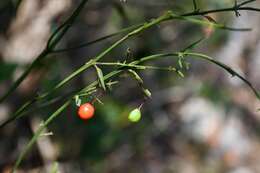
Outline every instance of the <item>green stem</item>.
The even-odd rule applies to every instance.
[[[61,53],[67,51],[69,51],[82,48],[92,45],[96,43],[116,36],[133,30],[134,29],[135,29],[141,26],[143,24],[136,24],[138,25],[129,26],[131,27],[124,28],[121,30],[111,34],[109,34],[99,38],[92,41],[91,41],[84,43],[81,44],[73,47],[70,47],[62,49],[57,49],[52,51],[51,53]]]
[[[8,90],[2,97],[1,95],[0,102],[1,103],[14,91],[27,76],[35,66],[37,66],[41,60],[43,58],[48,55],[48,51],[46,48],[36,59],[25,71],[15,82]]]
[[[119,40],[117,41],[108,48],[104,50],[104,51],[94,58],[90,60],[85,64],[71,74],[59,83],[52,89],[50,91],[39,96],[38,99],[40,99],[44,98],[55,91],[56,90],[60,88],[67,83],[76,76],[95,64],[95,63],[106,55],[123,42],[129,38],[134,36],[137,35],[145,30],[162,22],[171,18],[171,13],[168,13],[168,12],[163,15],[155,19],[150,22],[144,24],[140,27],[134,30],[123,37]]]
[[[27,153],[32,147],[39,137],[43,131],[47,126],[50,123],[61,113],[63,112],[65,108],[69,106],[70,102],[70,100],[68,100],[45,121],[43,123],[38,129],[32,138],[26,146],[25,148],[19,156],[15,163],[15,164],[11,172],[14,173],[20,164],[24,157]]]
[[[230,67],[225,64],[213,59],[212,57],[199,53],[186,52],[182,54],[187,55],[189,55],[202,59],[209,61],[219,66],[225,70],[233,76],[236,76],[246,84],[248,85],[258,99],[260,99],[260,95],[258,91],[255,89],[251,83],[252,82],[250,82],[241,75],[235,71]]]
[[[129,33],[113,44],[108,48],[106,49],[96,57],[90,60],[85,64],[79,68],[63,80],[57,84],[54,88],[49,91],[50,92],[45,93],[38,97],[38,99],[40,99],[44,98],[55,91],[56,90],[60,88],[70,81],[72,79],[78,75],[83,72],[87,69],[92,66],[98,61],[110,52],[119,45],[129,38],[139,34],[140,33],[164,21],[170,20],[173,19],[181,19],[188,20],[194,23],[205,25],[209,25],[221,28],[226,28],[222,25],[214,24],[209,22],[203,21],[197,20],[199,19],[195,19],[184,17],[183,17],[176,15],[170,11],[168,11],[168,12],[161,16],[147,23],[144,23],[143,25]],[[244,30],[248,30],[246,29],[241,29]]]
[[[190,55],[194,57],[194,58],[198,58],[212,62],[217,65],[223,68],[233,75],[237,76],[247,84],[253,91],[257,97],[258,99],[259,97],[260,99],[259,94],[255,88],[253,87],[251,83],[239,74],[237,73],[229,67],[222,63],[217,61],[210,57],[206,55],[198,53],[188,52],[173,52],[175,53],[156,54],[144,57],[132,62],[128,64],[128,66],[133,67],[141,67],[139,66],[133,66],[135,65],[149,61],[150,61],[165,57],[178,57],[181,53],[184,57],[184,55]],[[0,129],[10,122],[23,116],[24,114],[23,112],[36,101],[37,101],[37,99],[26,103],[15,113],[15,115],[0,125]],[[82,89],[74,92],[76,96],[77,95],[85,93],[90,88],[94,87],[98,85],[98,81],[96,81],[91,84],[85,88]],[[104,80],[107,80],[112,77],[122,72],[120,69],[109,73],[105,76],[104,75]],[[105,64],[107,63],[95,62],[98,64]],[[112,65],[114,65],[117,63],[108,63]],[[44,97],[40,97],[38,99],[42,98]],[[141,68],[143,68],[142,65]]]
[[[50,38],[48,42],[46,50],[43,51],[36,59],[26,71],[11,87],[0,99],[0,103],[4,101],[20,84],[25,78],[29,73],[38,63],[34,63],[40,59],[40,55],[44,53],[44,51],[45,51],[49,52],[43,57],[47,56],[47,54],[51,52],[48,48],[54,48],[55,46],[63,36],[66,32],[67,30],[66,28],[71,26],[71,19],[69,18],[62,26],[58,28],[57,29]],[[238,7],[225,8],[221,9],[210,10],[202,11],[195,11],[188,13],[186,13],[178,16],[193,16],[204,15],[212,13],[226,12],[229,11],[241,11],[245,10],[250,11],[256,11],[260,12],[260,9],[251,7],[241,7],[241,5],[242,3],[237,5]],[[239,30],[239,29],[222,26],[223,29],[236,30],[234,31]],[[78,12],[77,10],[72,14],[75,18],[74,14],[79,14],[79,10]],[[62,28],[64,25],[64,24],[68,24],[64,30],[62,30]],[[55,40],[54,37],[56,36],[58,36],[55,34],[60,34]],[[77,8],[82,9],[83,6],[80,6]],[[247,28],[243,29],[241,30],[250,30]],[[84,45],[80,45],[79,48],[83,47]],[[92,43],[88,43],[85,45],[88,45],[92,44]],[[93,43],[96,43],[98,40],[97,41],[93,41]],[[81,1],[87,2],[86,0],[84,1],[85,0]],[[61,30],[63,31],[60,33],[59,32]],[[101,38],[103,39],[99,39],[102,40],[105,38]],[[66,49],[65,50],[63,49],[62,51],[65,51]],[[53,52],[55,53],[55,49]],[[59,52],[59,50],[56,51]]]
[[[8,90],[0,99],[0,103],[1,103],[15,90],[28,75],[34,68],[38,66],[42,59],[46,57],[58,43],[72,25],[72,24],[75,20],[75,19],[79,14],[88,0],[82,0],[78,7],[75,10],[72,14],[60,27],[56,29],[49,39],[45,49],[41,52],[31,64],[15,82]]]
[[[193,23],[206,26],[211,26],[216,28],[228,30],[233,31],[250,31],[253,29],[249,28],[235,28],[223,25],[224,24],[215,23],[205,20],[200,20],[195,18],[184,16],[177,15],[173,13],[172,14],[172,19],[178,19],[187,21]]]
[[[142,58],[139,60],[132,62],[134,64],[144,62],[151,60],[156,59],[160,57],[170,57],[168,56],[178,57],[178,55],[182,54],[183,56],[188,55],[193,56],[191,57],[202,59],[213,63],[222,68],[232,75],[232,76],[236,76],[246,84],[248,85],[258,99],[260,99],[260,95],[259,93],[253,86],[250,82],[241,75],[234,70],[230,67],[223,63],[216,60],[211,57],[200,53],[188,52],[174,52],[176,53],[158,54],[157,54],[149,56]]]
[[[116,63],[110,62],[98,62],[95,64],[99,65],[112,66],[118,66],[125,67],[134,68],[140,70],[144,70],[148,69],[153,70],[159,70],[174,71],[176,72],[177,71],[176,68],[170,67],[162,67],[154,66],[140,65],[130,64],[132,63],[128,64],[117,62]]]
[[[135,65],[136,64],[147,61],[156,59],[160,57],[166,57],[173,56],[175,57],[181,54],[186,56],[189,55],[193,57],[202,59],[213,63],[219,66],[224,69],[231,74],[238,77],[248,85],[250,86],[250,87],[258,97],[259,98],[258,92],[254,89],[250,82],[248,81],[239,74],[232,69],[226,65],[218,61],[217,61],[210,57],[206,55],[198,53],[190,52],[176,52],[172,53],[162,54],[157,54],[141,58],[140,60],[132,62],[133,63],[126,65],[132,67],[140,67]],[[13,171],[14,172],[15,170],[19,165],[26,154],[32,146],[36,141],[46,126],[58,116],[70,103],[76,94],[77,95],[85,94],[93,88],[98,85],[98,80],[96,80],[86,87],[77,92],[74,96],[68,99],[68,101],[63,105],[46,120],[43,125],[37,131],[26,147],[20,155],[15,164]],[[120,74],[123,70],[116,70],[111,72],[104,76],[104,80],[108,80],[108,79],[113,77],[116,75]],[[119,63],[103,63],[99,62],[99,65],[117,65],[121,66],[121,65],[125,66],[125,64]]]
[[[26,146],[25,148],[19,156],[15,163],[15,164],[11,172],[14,173],[15,171],[18,167],[25,156],[35,143],[40,136],[43,131],[58,115],[64,111],[64,109],[68,107],[75,95],[87,94],[85,93],[92,90],[91,89],[98,85],[98,81],[96,80],[86,87],[82,89],[69,98],[66,102],[53,113],[38,129],[32,138]],[[111,72],[110,73],[104,76],[104,80],[107,80],[112,77],[121,73],[122,71],[123,70],[119,70]]]
[[[63,37],[66,33],[68,30],[72,25],[84,7],[88,0],[82,0],[78,6],[73,12],[71,16],[61,25],[58,27],[50,37],[47,43],[47,47],[50,51],[51,52]]]
[[[200,11],[196,11],[188,13],[183,14],[180,16],[200,16],[209,14],[214,13],[218,13],[230,11],[253,11],[260,12],[260,9],[259,8],[249,7],[240,7],[237,9],[233,7],[229,7],[231,8],[216,9],[212,10]]]

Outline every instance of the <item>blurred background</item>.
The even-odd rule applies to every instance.
[[[85,122],[77,117],[77,108],[74,103],[52,123],[23,161],[17,172],[50,172],[55,169],[60,172],[119,173],[217,173],[221,172],[234,173],[251,173],[260,172],[260,113],[256,111],[260,106],[259,101],[249,88],[237,78],[233,78],[223,70],[211,64],[189,57],[190,69],[184,72],[184,79],[171,72],[150,70],[140,71],[146,87],[151,91],[153,98],[145,101],[141,90],[136,81],[124,75],[116,79],[120,82],[99,98],[104,104],[95,103],[96,110],[94,118]],[[260,13],[243,11],[240,17],[236,18],[234,12],[211,14],[210,17],[229,26],[254,28],[249,32],[233,32],[200,26],[182,21],[171,21],[165,22],[125,42],[109,54],[103,61],[122,61],[128,56],[133,59],[157,53],[167,53],[181,50],[202,37],[207,38],[193,50],[209,55],[233,68],[252,82],[255,87],[260,89]],[[22,0],[17,10],[15,0],[0,0],[0,94],[5,93],[10,86],[43,49],[52,31],[66,19],[79,2],[78,0]],[[193,11],[192,0],[93,0],[88,2],[73,26],[58,45],[59,49],[73,47],[117,31],[125,27],[144,22],[156,17],[168,10],[181,14]],[[4,122],[26,101],[33,97],[36,93],[42,93],[50,89],[72,72],[119,39],[121,35],[84,48],[50,54],[26,79],[19,87],[0,107],[0,122]],[[9,124],[0,130],[0,172],[9,172],[17,158],[40,124],[44,120],[63,103],[58,101],[46,107],[29,112],[27,116]],[[97,78],[95,69],[89,69],[52,96],[58,98],[73,90],[86,86]],[[235,4],[233,0],[198,0],[198,6],[200,10],[231,7]],[[143,103],[142,118],[138,123],[131,123],[127,118],[129,112]],[[177,66],[177,62],[170,58],[165,58],[149,64],[168,66]],[[84,102],[94,99],[95,95],[84,98]],[[251,6],[260,7],[260,1],[255,1]],[[112,68],[102,68],[104,73],[108,73]]]

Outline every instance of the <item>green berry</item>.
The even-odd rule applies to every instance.
[[[135,108],[137,109],[132,110],[129,115],[128,117],[129,121],[134,122],[138,122],[141,118],[141,112],[139,108]]]

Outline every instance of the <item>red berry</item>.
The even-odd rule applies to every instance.
[[[89,103],[84,103],[86,104],[83,104],[79,107],[78,112],[79,117],[84,120],[86,120],[92,118],[94,114],[95,109],[94,109],[93,105]]]

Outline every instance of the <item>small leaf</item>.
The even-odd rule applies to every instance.
[[[142,90],[146,97],[151,98],[152,98],[151,94],[152,95],[151,93],[148,89],[142,88]]]
[[[146,68],[146,66],[138,66],[137,64],[136,69],[141,70],[145,70]]]
[[[95,100],[102,105],[104,105],[104,104],[100,99],[96,97]]]
[[[51,136],[54,135],[53,132],[48,132],[40,134],[41,137],[47,136]]]
[[[76,95],[75,98],[75,104],[78,106],[82,105],[81,104],[81,98],[80,100],[79,95]]]
[[[175,68],[171,66],[169,66],[168,69],[170,71],[175,71],[176,73],[176,68]]]
[[[143,84],[143,79],[142,81],[141,77],[137,74],[138,73],[131,69],[127,70],[131,73],[134,78],[139,84]]]
[[[185,76],[179,69],[177,72],[180,77],[184,78]]]
[[[128,117],[129,121],[134,122],[138,122],[141,118],[141,113],[140,109],[136,108],[137,109],[132,110],[129,115]]]
[[[98,78],[102,88],[105,90],[103,91],[106,91],[106,87],[105,84],[102,70],[98,67],[99,66],[94,65],[98,76]]]
[[[110,81],[106,83],[107,88],[110,90],[112,90],[112,85],[117,84],[119,82],[117,81]]]
[[[183,67],[183,59],[180,57],[179,56],[178,63],[180,68],[182,69]]]

